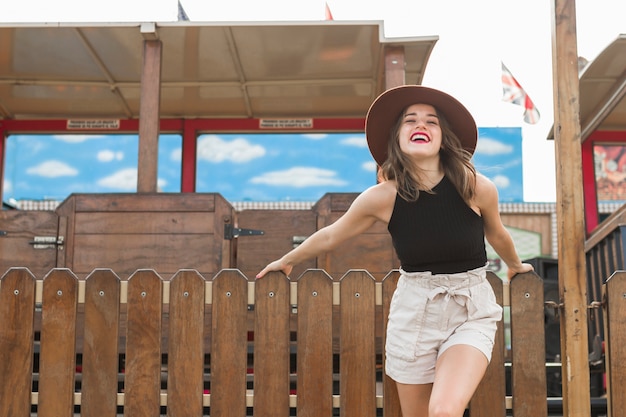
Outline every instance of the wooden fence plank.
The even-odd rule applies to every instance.
[[[171,279],[170,296],[170,301],[168,347],[168,381],[167,385],[168,399],[167,411],[169,417],[201,416],[203,409],[203,384],[204,362],[203,348],[205,293],[205,279],[195,270],[181,270]]]
[[[497,323],[497,331],[491,361],[482,380],[470,402],[470,414],[474,417],[485,417],[506,416],[506,403],[505,399],[506,393],[504,358],[504,351],[505,347],[504,338],[504,330],[503,319]],[[503,283],[501,279],[492,272],[487,272],[487,278],[493,289],[499,306],[503,304]]]
[[[76,351],[75,347],[78,292],[78,282],[76,276],[70,271],[66,269],[54,269],[43,280],[42,318],[41,341],[38,416],[43,417],[55,417],[72,415],[74,406],[74,388],[76,364]]]
[[[210,389],[211,399],[210,403],[211,415],[220,416],[246,416],[246,383],[247,361],[247,325],[248,281],[238,270],[222,270],[212,281],[212,323],[210,367],[211,382]],[[265,360],[271,363],[271,358]]]
[[[144,416],[158,416],[160,411],[161,341],[162,317],[162,279],[152,270],[138,270],[128,279],[127,338],[125,365],[125,390],[124,415],[129,417]]]
[[[362,416],[374,416],[376,412],[376,381],[375,358],[375,279],[365,271],[352,270],[342,277],[340,283],[340,301],[341,305],[340,328],[340,383],[341,405],[340,413],[341,417]]]
[[[626,271],[619,271],[612,274],[604,285],[605,299],[606,303],[604,312],[605,316],[605,339],[607,343],[606,356],[608,411],[608,417],[617,417],[622,416],[626,407],[626,368],[624,364],[626,360],[626,327],[625,323],[626,311]]]
[[[383,315],[382,319],[383,325],[383,341],[382,343],[383,349],[383,408],[385,417],[394,416],[392,417],[401,416],[401,410],[395,381],[394,381],[384,373],[385,360],[384,349],[386,339],[387,323],[391,301],[396,288],[400,274],[397,270],[389,273],[382,281],[383,303]]]
[[[255,290],[254,371],[254,417],[273,417],[289,415],[289,368],[290,340],[289,317],[290,286],[287,278],[283,273],[274,272],[255,282]]]
[[[33,360],[35,281],[34,276],[25,268],[11,268],[0,279],[0,412],[0,416],[26,416],[30,413]]]
[[[332,416],[333,410],[332,398],[333,394],[333,321],[332,313],[333,293],[333,278],[321,270],[308,270],[298,279],[298,292],[297,303],[298,307],[297,336],[297,413],[298,417],[315,417]]]
[[[99,269],[92,272],[86,279],[84,315],[84,329],[82,367],[81,406],[82,417],[116,417],[119,363],[118,350],[120,305],[120,280],[112,270]]]
[[[538,417],[547,416],[547,397],[545,358],[545,339],[544,290],[543,281],[534,271],[514,276],[510,284],[512,367],[512,383],[513,407],[516,417]]]

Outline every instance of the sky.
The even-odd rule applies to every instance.
[[[545,140],[553,122],[552,43],[551,2],[544,0],[414,0],[357,1],[351,0],[240,0],[236,2],[213,2],[205,0],[180,0],[191,21],[312,21],[325,19],[324,11],[326,2],[335,20],[360,21],[382,21],[386,38],[437,35],[439,39],[427,64],[423,84],[451,93],[467,106],[481,128],[520,128],[522,138],[524,200],[535,202],[553,202],[556,195],[554,156],[554,142]],[[173,0],[111,0],[100,2],[81,0],[23,0],[17,1],[1,0],[7,3],[0,18],[0,22],[88,22],[171,21],[177,18],[177,2]],[[578,55],[590,61],[622,33],[626,33],[626,0],[576,0]],[[534,102],[541,115],[539,123],[532,125],[523,122],[523,107],[502,101],[501,63],[505,64]]]
[[[196,192],[218,193],[231,202],[246,201],[317,201],[327,193],[361,192],[376,182],[376,165],[368,150],[363,133],[316,134],[244,134],[207,134],[199,136],[196,176]],[[7,141],[5,164],[5,200],[65,200],[71,193],[116,192],[135,192],[137,184],[138,135],[10,135]],[[519,202],[523,200],[522,179],[521,128],[479,128],[480,140],[475,153],[475,165],[498,185],[500,201]],[[160,136],[158,155],[158,188],[164,192],[180,192],[182,138],[172,134]]]

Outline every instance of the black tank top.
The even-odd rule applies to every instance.
[[[430,271],[434,274],[448,274],[468,271],[485,265],[487,261],[485,247],[483,218],[466,204],[452,183],[445,177],[433,189],[434,194],[421,191],[416,202],[409,202],[397,195],[392,215],[388,225],[394,247],[404,270],[408,272],[417,272]]]

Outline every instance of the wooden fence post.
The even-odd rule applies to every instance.
[[[43,281],[40,366],[38,415],[42,417],[54,417],[72,415],[74,408],[74,392],[76,365],[76,327],[77,317],[78,283],[76,276],[70,271],[66,269],[52,269]]]
[[[33,358],[35,286],[35,278],[27,268],[10,268],[0,279],[0,416],[26,416],[30,414],[31,404],[31,386],[32,382]]]
[[[607,382],[608,412],[608,417],[621,417],[626,409],[626,368],[624,364],[626,360],[626,327],[625,323],[626,311],[626,271],[619,271],[612,274],[603,286],[605,304],[604,315],[606,348],[605,353],[605,358]]]
[[[373,416],[376,412],[375,327],[375,280],[367,271],[351,270],[340,279],[340,382],[341,405],[340,412],[341,417],[362,416]]]
[[[211,318],[212,322],[211,328],[210,373],[210,406],[212,415],[221,416],[231,415],[235,416],[246,415],[246,389],[247,355],[248,349],[247,334],[248,279],[237,270],[222,270],[212,280]]]
[[[332,398],[333,392],[333,279],[322,270],[308,270],[297,280],[297,309],[298,313],[297,322],[297,416],[302,417],[319,417],[332,416],[333,408]]]
[[[124,415],[130,417],[160,415],[161,363],[162,298],[162,279],[152,270],[138,270],[128,279],[127,336],[125,372],[126,372],[124,388],[125,392]]]
[[[494,344],[491,361],[482,380],[470,402],[470,414],[474,417],[485,417],[506,416],[506,403],[505,398],[506,394],[504,358],[504,333],[503,318],[497,323],[497,331]],[[487,272],[487,278],[493,289],[495,294],[497,303],[502,306],[503,304],[503,284],[501,279],[492,272]]]
[[[81,400],[81,417],[115,417],[117,413],[117,400],[119,361],[118,351],[120,306],[120,279],[112,270],[99,269],[91,273],[86,280],[84,312],[84,327],[82,369]]]
[[[513,411],[516,417],[547,417],[547,399],[545,352],[545,326],[543,280],[533,272],[528,272],[523,274],[516,275],[512,280],[510,286],[512,369]]]
[[[168,352],[167,370],[168,374],[167,387],[168,398],[167,407],[167,413],[169,417],[201,416],[203,411],[204,333],[205,280],[196,270],[181,270],[170,281]]]
[[[382,310],[383,336],[382,340],[383,352],[383,413],[385,417],[394,417],[402,415],[395,381],[385,374],[385,350],[387,323],[391,301],[396,288],[398,280],[400,277],[400,272],[396,270],[389,273],[382,281],[382,298],[383,306]]]
[[[289,416],[289,383],[290,351],[289,312],[290,290],[289,280],[283,273],[273,272],[255,282],[254,368],[254,415],[260,417]]]

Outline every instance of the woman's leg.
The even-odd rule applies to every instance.
[[[429,417],[462,417],[467,406],[484,375],[488,365],[488,360],[482,352],[473,346],[459,344],[451,347],[442,354],[437,361],[433,386],[429,404]]]
[[[402,417],[428,417],[428,413],[429,401],[433,384],[408,384],[396,383],[400,403],[402,412]]]

